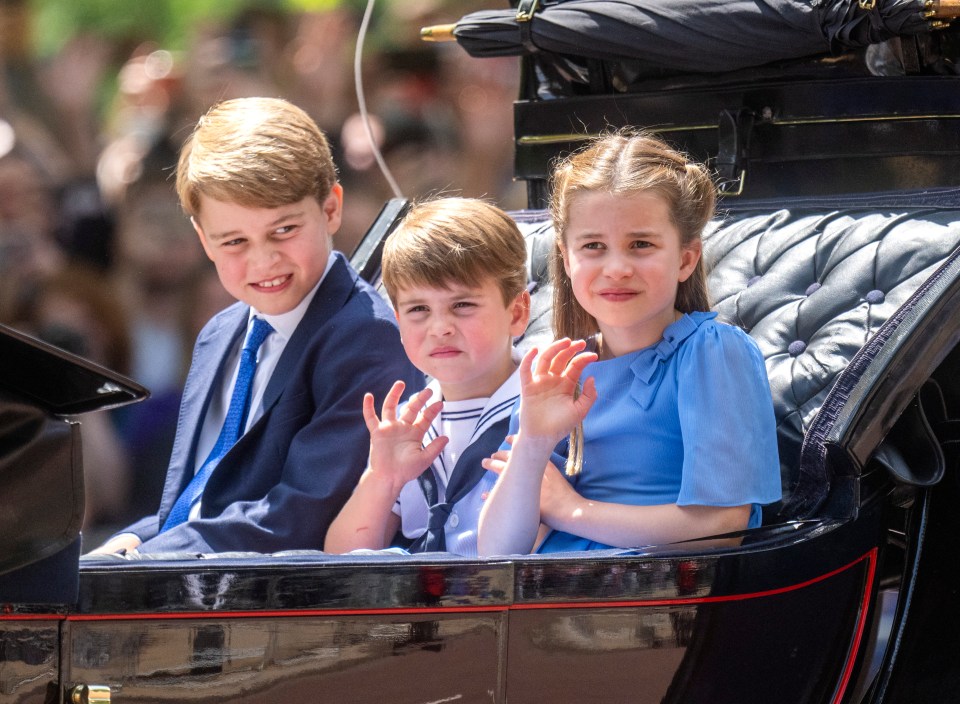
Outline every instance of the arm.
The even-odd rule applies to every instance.
[[[555,445],[582,421],[597,396],[592,378],[586,381],[579,396],[575,398],[575,392],[584,368],[596,359],[596,354],[582,352],[585,346],[582,341],[573,342],[565,339],[552,343],[534,362],[535,348],[526,354],[520,366],[521,383],[520,426],[508,460],[480,515],[478,542],[479,555],[529,553],[534,546],[540,524],[540,489],[545,468]]]
[[[639,506],[588,500],[577,493],[551,462],[547,467],[541,489],[541,508],[543,521],[552,528],[607,545],[624,548],[663,544],[744,530],[747,526],[751,508],[749,504],[731,507],[669,504]]]
[[[362,548],[379,549],[386,547],[400,526],[400,518],[391,511],[403,486],[416,478],[433,463],[447,443],[447,437],[437,437],[425,447],[421,444],[425,434],[441,409],[442,401],[426,406],[432,392],[426,389],[413,396],[398,416],[397,406],[405,384],[397,381],[387,396],[382,407],[382,419],[377,417],[372,394],[365,394],[363,406],[364,419],[370,435],[370,461],[351,497],[330,526],[324,546],[326,552],[343,553]]]
[[[576,535],[602,544],[624,548],[662,544],[738,531],[746,528],[750,513],[750,505],[727,507],[671,504],[640,506],[588,500],[581,496],[562,475],[553,463],[548,460],[540,488],[539,501],[540,518],[544,526]],[[483,462],[486,468],[501,473],[512,452],[502,450]],[[542,528],[535,541],[536,546],[547,536]]]
[[[385,397],[396,379],[405,380],[407,390],[419,390],[423,384],[422,376],[406,359],[394,324],[384,319],[373,320],[356,315],[344,321],[335,316],[314,332],[311,343],[298,358],[298,366],[291,372],[280,400],[254,425],[223,460],[232,464],[228,472],[215,472],[205,490],[203,517],[188,521],[143,543],[141,552],[205,552],[244,551],[271,552],[296,549],[322,549],[328,527],[349,497],[369,459],[369,435],[361,414],[364,393]]]

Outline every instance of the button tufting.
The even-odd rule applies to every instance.
[[[813,282],[806,290],[805,293],[806,297],[811,295],[821,288],[821,283],[817,282]]]
[[[761,275],[755,275],[747,281],[747,287],[751,287],[761,279]]]
[[[788,351],[790,355],[795,357],[798,356],[804,352],[806,348],[806,343],[799,340],[797,340],[790,343],[788,347]]]
[[[874,305],[883,303],[885,300],[885,295],[882,291],[878,290],[872,290],[866,294],[865,297],[866,302]]]

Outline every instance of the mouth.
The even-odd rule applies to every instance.
[[[429,356],[433,358],[449,358],[457,356],[461,353],[459,349],[447,346],[434,349],[430,352]]]
[[[292,274],[289,274],[253,283],[251,286],[259,291],[268,292],[276,292],[283,289],[292,279]]]
[[[627,301],[637,296],[638,292],[634,290],[617,288],[605,289],[599,291],[599,295],[605,300],[613,302]]]

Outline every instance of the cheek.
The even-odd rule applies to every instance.
[[[574,259],[569,262],[567,266],[567,273],[571,280],[572,287],[576,289],[584,287],[589,281],[592,276],[591,269],[589,266],[578,260]]]

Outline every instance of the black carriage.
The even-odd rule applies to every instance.
[[[469,560],[445,554],[331,556],[316,552],[79,558],[79,427],[60,417],[133,400],[145,393],[136,384],[11,332],[0,333],[3,352],[0,463],[8,487],[0,504],[0,699],[19,704],[68,701],[176,702],[372,701],[411,702],[940,702],[957,688],[960,622],[955,565],[960,403],[960,90],[958,34],[930,27],[829,55],[796,57],[709,73],[647,66],[634,58],[566,55],[542,50],[525,34],[524,83],[515,107],[516,175],[527,182],[531,208],[513,214],[528,238],[535,314],[522,346],[549,337],[549,286],[543,263],[552,232],[543,207],[550,160],[596,132],[623,125],[647,126],[713,166],[721,183],[720,213],[704,237],[711,293],[722,318],[750,332],[767,361],[778,421],[784,497],[734,549],[698,541],[625,550]],[[380,245],[407,205],[390,201],[352,257],[365,277],[376,280]]]

